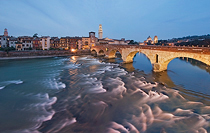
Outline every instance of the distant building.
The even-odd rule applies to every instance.
[[[22,43],[22,50],[31,50],[33,47],[33,39],[26,39],[28,40],[23,40]]]
[[[157,42],[158,44],[158,37],[156,36],[154,36],[154,42],[150,36],[147,38],[148,39],[144,41],[145,45],[148,44],[154,44],[154,46]]]
[[[50,42],[50,48],[52,48],[56,49],[57,47],[57,43],[56,42],[58,41],[55,41],[59,39],[59,41],[61,40],[57,37],[51,37]]]
[[[106,39],[98,39],[98,44],[101,45],[105,44],[109,44],[110,39],[109,41],[108,38],[104,38]]]
[[[23,48],[22,47],[22,43],[21,42],[17,42],[16,45],[16,47],[15,47],[17,51],[21,51]]]
[[[4,30],[4,36],[8,37],[8,32],[6,28]]]
[[[33,47],[33,37],[27,36],[19,36],[17,39],[18,42],[22,43],[22,50],[31,50]]]
[[[7,36],[2,36],[1,39],[1,47],[4,48],[9,47],[9,37]]]
[[[9,47],[11,47],[16,48],[17,38],[13,37],[10,37],[9,40]]]
[[[89,37],[82,37],[82,49],[90,49],[90,44],[91,46],[90,39]]]
[[[77,37],[72,37],[70,38],[70,42],[69,49],[73,50],[74,49],[78,49],[78,41],[81,40],[82,42],[82,37],[75,36]]]
[[[1,36],[1,47],[4,48],[9,47],[9,38],[11,37],[8,36],[8,32],[6,28],[4,30],[4,34],[5,35]]]
[[[100,23],[98,33],[98,39],[103,39],[103,34],[102,25]]]
[[[71,44],[70,40],[71,42],[71,37],[67,36],[65,37],[61,37],[60,40],[59,49],[63,49],[66,50],[70,49],[70,42]]]
[[[89,32],[89,37],[82,37],[82,49],[90,49],[91,47],[96,45],[97,38],[95,36],[95,32]]]
[[[125,38],[121,38],[123,39],[118,40],[120,39],[110,39],[108,42],[108,44],[117,44],[126,45],[131,41],[129,40],[125,40]]]
[[[139,45],[145,45],[145,43],[143,42],[139,42]]]
[[[105,37],[107,38],[102,39],[98,39],[98,43],[99,45],[108,44],[118,44],[119,46],[119,44],[123,45],[127,45],[130,41],[131,40],[125,40],[125,38],[119,39],[121,40],[117,39],[112,39]]]
[[[42,45],[42,49],[45,50],[49,50],[50,46],[50,37],[48,36],[43,36],[41,37]]]
[[[52,41],[54,41],[54,44],[52,48],[59,49],[60,47],[60,39],[58,38],[56,38]],[[52,42],[50,45],[52,46]]]
[[[149,36],[146,41],[146,43],[154,44],[153,43],[153,41],[151,37]]]
[[[33,43],[32,41],[33,47],[33,49],[36,50],[41,50],[42,48],[42,43],[40,38],[36,37],[34,38],[33,39]]]

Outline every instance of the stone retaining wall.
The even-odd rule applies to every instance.
[[[33,56],[61,56],[76,55],[86,55],[90,54],[90,51],[88,50],[79,50],[75,52],[73,52],[65,50],[47,50],[45,51],[41,50],[38,50],[34,51],[10,51],[8,52],[0,51],[0,57],[18,57]]]

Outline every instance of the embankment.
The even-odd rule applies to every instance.
[[[32,58],[41,58],[46,57],[63,56],[80,55],[89,55],[90,53],[90,51],[88,50],[79,50],[75,52],[73,52],[65,50],[44,50],[46,51],[42,50],[35,50],[31,51],[12,51],[6,52],[0,51],[0,59],[15,59]]]

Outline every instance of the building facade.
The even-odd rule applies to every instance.
[[[78,36],[74,37],[70,37],[70,42],[69,49],[72,49],[70,50],[74,49],[78,49],[78,41],[81,40],[82,42],[82,37],[76,37]]]
[[[17,42],[16,45],[15,49],[18,51],[20,51],[24,48],[22,48],[22,43],[21,42]]]
[[[56,43],[55,43],[57,39],[59,39],[58,37],[51,37],[50,42],[50,48],[56,49]],[[59,40],[59,41],[60,41],[61,40]],[[59,43],[58,42],[58,44],[59,44]]]
[[[42,36],[41,39],[42,45],[42,49],[45,50],[49,50],[50,48],[50,37],[48,36]]]
[[[60,40],[60,49],[69,50],[70,48],[71,41],[70,43],[71,39],[71,37],[67,37],[69,36],[65,37],[61,37]]]
[[[33,46],[33,37],[27,36],[20,36],[17,38],[18,44],[19,42],[22,43],[22,50],[32,50]]]
[[[16,48],[17,38],[13,37],[10,37],[9,40],[9,47],[11,47]]]
[[[36,50],[41,50],[42,48],[42,46],[41,39],[37,37],[36,37],[34,38],[33,39],[33,49]]]
[[[9,37],[7,36],[2,36],[1,39],[1,47],[4,48],[9,47]]]
[[[78,49],[82,49],[82,40],[78,40]]]
[[[82,37],[82,49],[90,49],[90,38],[88,37]]]

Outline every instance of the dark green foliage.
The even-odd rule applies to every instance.
[[[38,38],[38,34],[36,33],[32,36]]]
[[[137,44],[138,46],[138,42],[137,42],[133,40],[132,40],[127,44],[132,45]]]

